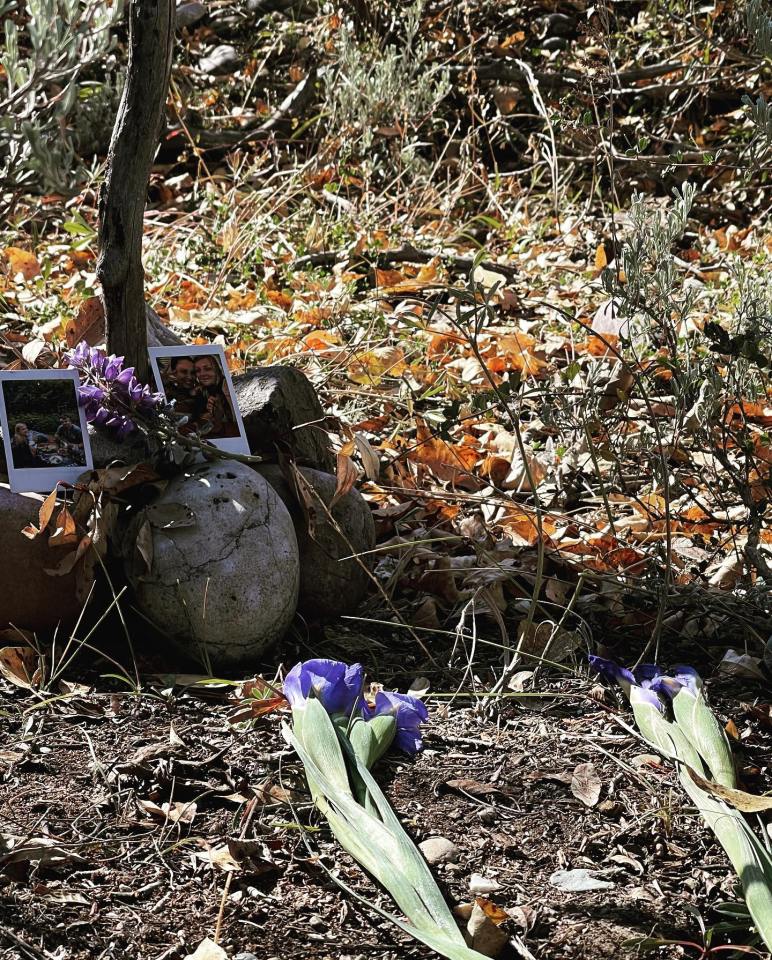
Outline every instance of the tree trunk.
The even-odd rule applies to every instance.
[[[175,27],[175,0],[129,0],[129,53],[126,81],[111,139],[107,174],[100,198],[99,257],[96,274],[101,283],[105,308],[108,351],[125,357],[127,364],[134,366],[140,379],[148,380],[150,371],[147,353],[147,336],[142,257],[143,218],[151,166],[157,147],[169,83]]]

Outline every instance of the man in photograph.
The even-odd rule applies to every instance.
[[[74,424],[70,416],[65,414],[60,417],[59,425],[55,433],[55,437],[59,446],[67,444],[80,446],[83,442],[81,428]]]
[[[59,425],[55,433],[55,438],[59,452],[79,464],[84,464],[83,434],[80,426],[76,425],[68,414],[63,414],[60,418]]]

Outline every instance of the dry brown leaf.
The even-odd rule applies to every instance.
[[[492,901],[480,896],[475,898],[476,904],[480,907],[488,918],[497,926],[509,919],[509,915],[504,909],[500,907]]]
[[[481,907],[478,898],[475,903],[470,917],[467,924],[467,938],[470,946],[479,953],[488,957],[495,958],[500,954],[507,943],[509,938],[506,932],[500,928],[491,918],[483,907]]]
[[[25,646],[13,646],[0,649],[0,674],[13,684],[26,689],[35,689],[36,683],[36,675],[39,671],[38,662],[38,656],[34,650]]]
[[[197,806],[195,802],[184,802],[176,801],[171,804],[166,802],[161,805],[161,810],[166,820],[172,823],[192,823],[197,811]]]
[[[456,778],[445,781],[445,785],[451,789],[456,790],[474,797],[486,797],[494,795],[506,795],[507,791],[494,784],[485,783],[469,778]]]
[[[496,524],[511,538],[515,544],[522,544],[533,545],[539,540],[539,527],[536,515],[519,506],[514,506],[507,509],[503,515],[496,520]],[[556,533],[557,528],[554,522],[548,517],[542,517],[542,535],[546,540]]]
[[[527,665],[531,665],[543,658],[547,663],[562,663],[574,654],[583,644],[583,640],[580,634],[566,629],[551,621],[543,621],[538,623],[531,622],[528,626],[527,632],[524,631],[524,622],[520,625],[517,649],[518,656],[524,658]]]
[[[75,550],[65,556],[55,568],[44,568],[44,572],[50,576],[65,576],[72,572],[78,561],[86,552],[92,543],[91,537],[86,535],[79,541],[78,546]]]
[[[350,492],[358,478],[358,471],[350,456],[342,452],[337,453],[336,474],[336,489],[330,504],[330,510],[336,503]],[[352,447],[355,442],[351,441]]]
[[[56,360],[56,356],[45,341],[41,339],[34,339],[22,347],[22,356],[26,364],[31,367],[44,368],[48,368],[53,366]]]
[[[694,782],[705,791],[726,801],[732,806],[738,810],[745,813],[760,812],[772,809],[772,796],[760,796],[748,793],[742,790],[727,787],[704,778],[691,768],[687,766],[688,774]]]
[[[231,853],[227,844],[223,844],[215,847],[212,847],[205,852],[195,855],[200,859],[214,868],[227,872],[234,872],[241,869],[240,865]]]
[[[573,772],[570,787],[572,794],[589,808],[596,805],[600,797],[602,784],[595,767],[590,761],[576,766]]]
[[[21,274],[24,280],[30,280],[41,274],[41,267],[35,255],[30,252],[14,246],[10,246],[4,249],[4,257],[8,266],[9,273],[14,277]]]
[[[67,324],[65,332],[66,342],[71,349],[75,347],[84,340],[89,346],[96,346],[105,342],[105,318],[103,302],[99,296],[92,296],[82,302],[75,318]]]
[[[78,536],[75,521],[67,507],[63,505],[56,519],[56,526],[48,541],[49,546],[65,546],[78,542]]]
[[[30,539],[33,539],[42,533],[47,526],[53,514],[56,503],[58,487],[55,487],[53,491],[48,495],[39,510],[39,527],[36,527],[32,524],[27,525],[21,532]]]
[[[154,553],[152,527],[146,519],[142,524],[137,534],[136,543],[136,549],[144,562],[147,571],[151,571],[152,567]]]
[[[462,475],[470,475],[479,458],[476,439],[470,436],[467,443],[453,444],[433,435],[420,418],[416,418],[417,425],[416,438],[416,446],[407,453],[408,460],[427,465],[438,478],[444,480],[456,480]]]
[[[130,488],[139,484],[155,482],[161,479],[148,463],[141,463],[136,465],[111,467],[97,471],[101,490],[115,494],[119,494]]]
[[[434,595],[450,604],[455,603],[459,597],[459,592],[456,585],[455,576],[451,565],[450,558],[441,555],[437,557],[433,568],[422,575],[419,580],[417,586],[419,591]]]
[[[380,460],[377,454],[368,440],[361,432],[354,433],[354,440],[357,451],[358,451],[368,480],[377,481],[380,473]]]
[[[350,379],[357,383],[368,386],[374,386],[379,384],[384,376],[395,377],[400,377],[407,369],[404,352],[400,347],[383,346],[357,354],[351,360],[347,369],[347,374]]]

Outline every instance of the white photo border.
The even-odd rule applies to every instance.
[[[78,389],[80,382],[78,371],[74,369],[31,369],[14,371],[0,371],[0,423],[2,423],[4,449],[11,492],[21,493],[30,492],[51,492],[58,481],[73,483],[85,472],[94,468],[84,408],[78,402]],[[78,412],[84,447],[85,465],[79,466],[38,467],[17,469],[13,463],[10,423],[3,386],[5,382],[18,382],[24,380],[67,380],[73,384],[73,398]]]
[[[198,356],[215,355],[219,357],[226,385],[228,390],[239,431],[239,437],[205,439],[214,446],[226,452],[249,455],[250,451],[242,416],[238,403],[230,372],[223,347],[218,344],[197,345],[180,345],[148,348],[153,373],[158,391],[166,396],[158,361],[162,359],[183,356],[194,357]]]

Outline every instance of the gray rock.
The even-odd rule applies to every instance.
[[[11,625],[35,631],[48,631],[60,624],[65,627],[72,626],[82,607],[76,597],[75,574],[55,578],[45,573],[45,569],[55,568],[72,547],[49,548],[46,534],[31,541],[20,532],[28,524],[38,525],[38,513],[44,497],[35,493],[13,494],[6,484],[0,484],[0,543],[2,547],[2,561],[0,565],[0,628]]]
[[[131,522],[124,540],[125,569],[140,611],[166,635],[174,646],[209,669],[235,667],[252,662],[284,634],[293,618],[297,604],[299,572],[298,546],[291,517],[272,487],[249,467],[236,461],[221,460],[195,466],[172,480],[161,495]]]
[[[236,50],[232,45],[226,44],[221,44],[216,47],[205,57],[199,61],[199,68],[202,72],[210,74],[226,74],[235,72],[241,62],[241,58]]]
[[[302,372],[291,366],[278,365],[259,368],[233,378],[235,392],[244,421],[248,442],[253,453],[276,460],[276,445],[280,444],[293,454],[298,463],[331,473],[335,472],[336,464],[322,424],[325,415],[312,385]]]
[[[208,12],[207,6],[203,3],[195,1],[178,4],[176,8],[176,28],[179,30],[192,27],[204,18]]]
[[[146,304],[146,321],[148,344],[149,347],[165,346],[174,346],[183,344],[184,342],[175,332],[165,325],[157,313],[151,308],[149,304]]]
[[[447,862],[455,862],[458,860],[459,850],[453,842],[446,838],[438,836],[427,838],[418,845],[428,863],[433,864],[437,864]]]
[[[316,505],[314,539],[309,535],[306,517],[280,468],[273,464],[259,464],[255,469],[273,486],[292,516],[300,552],[300,580],[299,609],[312,620],[332,619],[355,611],[363,599],[370,584],[369,576],[356,559],[340,560],[353,554],[371,551],[375,545],[375,525],[369,506],[359,492],[353,489],[332,508],[330,513],[345,535],[341,536],[330,522],[321,504]],[[332,475],[308,468],[300,468],[301,473],[328,508],[336,489],[336,479]],[[367,564],[371,557],[363,557]]]
[[[88,424],[88,432],[95,469],[105,468],[114,462],[129,464],[139,463],[147,460],[151,452],[145,437],[141,432],[136,431],[129,435],[122,441],[116,440],[113,432]]]

